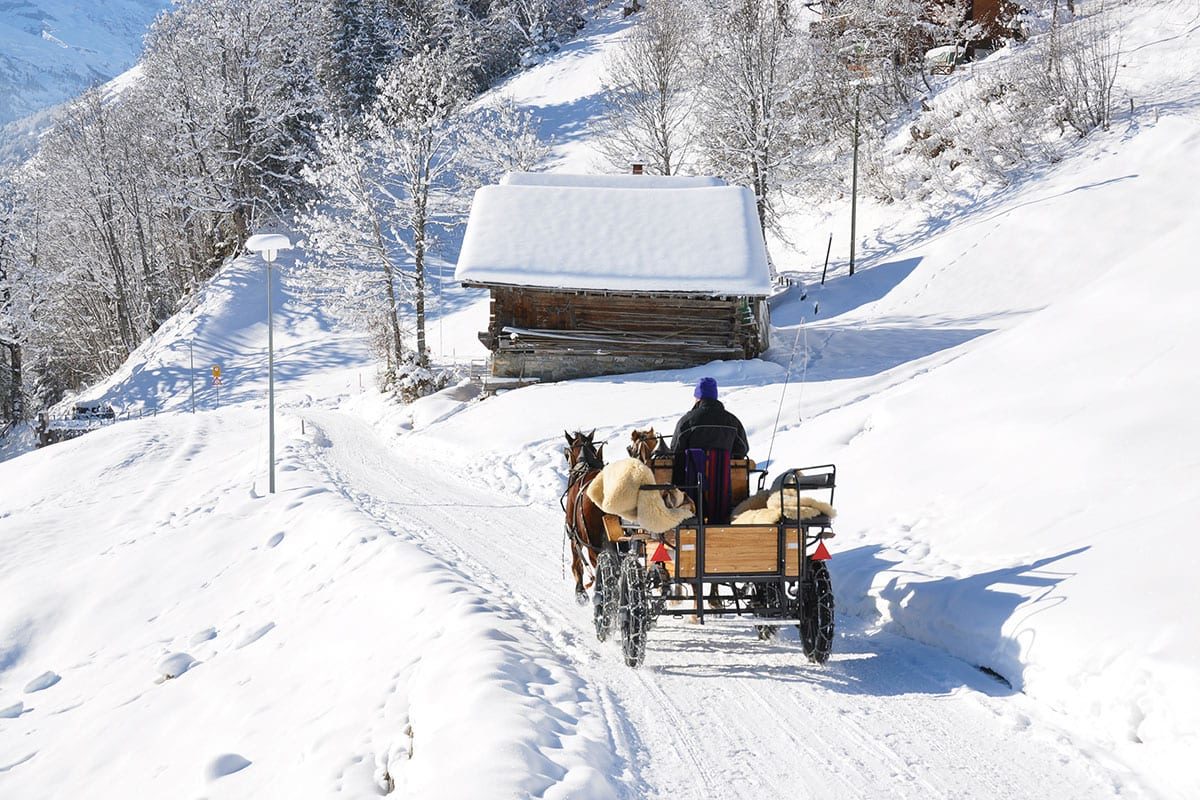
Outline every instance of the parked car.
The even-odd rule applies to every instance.
[[[102,402],[86,402],[74,404],[73,417],[78,420],[114,420],[116,416],[112,406]]]

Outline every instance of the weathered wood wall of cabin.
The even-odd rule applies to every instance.
[[[661,369],[682,368],[714,360],[756,357],[766,345],[764,321],[758,318],[757,299],[692,296],[672,294],[629,294],[563,291],[493,286],[489,329],[479,336],[493,353],[493,375],[509,377],[536,377],[553,380]],[[503,329],[518,328],[535,333],[514,339]]]

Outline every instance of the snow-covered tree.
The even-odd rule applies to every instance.
[[[575,34],[584,24],[585,3],[581,0],[496,0],[495,13],[519,38],[523,45],[520,62],[524,66],[531,66],[538,63],[548,54],[558,50],[562,42]]]
[[[318,73],[328,106],[344,117],[353,119],[361,114],[375,101],[377,77],[398,57],[404,33],[404,24],[396,4],[387,0],[322,0],[316,11],[317,24],[327,43],[318,64]]]
[[[116,92],[95,91],[79,99],[41,143],[41,152],[13,177],[22,196],[17,216],[4,219],[1,333],[5,397],[16,373],[13,341],[21,345],[20,372],[32,405],[56,402],[64,392],[108,374],[232,256],[259,223],[287,213],[319,190],[329,198],[322,209],[363,208],[366,196],[380,208],[376,249],[400,268],[382,282],[397,292],[373,318],[376,330],[387,332],[391,364],[398,365],[404,329],[396,309],[414,307],[420,358],[424,359],[424,270],[431,229],[455,216],[472,177],[449,168],[461,152],[463,106],[488,78],[515,65],[521,45],[494,0],[179,0],[150,30],[138,79]],[[502,163],[527,168],[538,155],[527,116],[510,109],[482,115],[474,175]],[[366,185],[382,174],[389,180],[354,198],[354,182],[335,179],[358,172]],[[324,129],[317,157],[318,133],[326,116],[352,122]],[[320,164],[328,175],[301,177],[305,166]],[[379,265],[380,257],[357,254],[353,263]],[[371,214],[353,222],[370,233]],[[486,68],[474,54],[488,51]]]
[[[28,284],[21,279],[25,260],[21,252],[20,231],[17,218],[19,201],[10,182],[0,178],[0,424],[18,422],[25,418],[24,355],[23,344],[28,332],[29,321],[27,293]]]
[[[692,114],[696,105],[700,65],[695,53],[697,18],[687,0],[655,0],[638,19],[637,25],[620,47],[606,60],[604,86],[606,109],[598,124],[601,150],[611,165],[623,170],[633,161],[643,161],[651,174],[670,175],[677,173],[688,157],[694,137]]]
[[[148,36],[143,68],[148,87],[166,106],[174,129],[171,143],[189,178],[188,201],[195,209],[217,211],[226,216],[226,243],[231,253],[245,240],[255,218],[275,212],[303,186],[298,173],[312,156],[312,133],[319,119],[319,92],[305,13],[310,5],[282,0],[181,0],[170,14],[162,15]]]
[[[461,39],[448,42],[409,44],[408,55],[380,78],[377,99],[357,127],[331,121],[321,130],[318,164],[305,172],[315,196],[298,222],[306,232],[306,247],[312,255],[302,270],[311,291],[338,295],[337,307],[350,321],[370,326],[376,333],[389,369],[384,384],[393,384],[415,397],[424,390],[416,384],[432,381],[426,338],[426,268],[437,230],[462,221],[474,187],[498,177],[502,172],[533,170],[547,153],[536,132],[536,120],[509,100],[477,110],[467,108],[474,89],[473,62]],[[411,355],[404,345],[409,306],[415,342]]]
[[[539,137],[537,119],[531,111],[519,107],[511,97],[503,97],[492,104],[471,112],[461,127],[457,148],[459,165],[457,171],[461,192],[492,182],[505,173],[535,171],[550,153],[549,144]]]
[[[700,149],[705,164],[711,172],[748,187],[754,192],[759,220],[765,230],[776,223],[775,201],[794,176],[804,154],[797,144],[798,104],[804,87],[809,83],[808,62],[797,38],[789,32],[786,6],[772,0],[727,0],[708,16],[708,47],[701,110]]]
[[[396,180],[400,191],[396,195],[395,216],[405,234],[400,240],[413,262],[417,362],[422,367],[428,367],[425,322],[426,257],[430,247],[430,225],[449,222],[463,198],[451,191],[457,129],[463,107],[471,95],[470,54],[455,46],[440,47],[423,46],[380,78],[379,97],[366,127],[378,144],[382,168]]]
[[[399,230],[391,215],[396,199],[388,184],[388,175],[379,174],[377,160],[369,142],[345,123],[332,119],[321,129],[318,139],[319,167],[304,170],[315,196],[307,210],[296,220],[305,237],[300,244],[310,256],[299,266],[298,277],[311,293],[322,295],[322,304],[350,323],[376,331],[387,345],[382,348],[389,370],[394,370],[404,349],[401,323],[402,261],[398,243]]]

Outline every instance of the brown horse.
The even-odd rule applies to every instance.
[[[572,573],[575,579],[576,600],[580,605],[587,604],[588,598],[584,577],[585,565],[595,574],[597,560],[602,549],[609,545],[603,521],[603,512],[586,495],[587,488],[603,467],[603,443],[597,448],[593,441],[595,430],[587,434],[578,431],[573,434],[564,433],[568,446],[563,450],[569,466],[567,487],[560,502],[565,513],[565,534],[571,545],[572,561]]]
[[[654,454],[660,447],[662,439],[655,431],[653,426],[646,430],[632,430],[631,435],[632,443],[627,446],[628,455],[648,465],[652,465]]]

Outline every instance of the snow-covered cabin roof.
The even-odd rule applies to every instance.
[[[483,187],[476,192],[456,270],[456,279],[467,283],[609,291],[693,293],[742,296],[765,296],[771,291],[767,257],[752,193],[746,187],[714,186],[688,188],[620,188],[577,184],[562,186],[508,184]]]
[[[501,185],[587,187],[608,188],[696,188],[728,185],[725,181],[716,177],[700,176],[667,176],[624,174],[600,175],[578,175],[574,174],[514,172],[505,174],[500,181]]]

